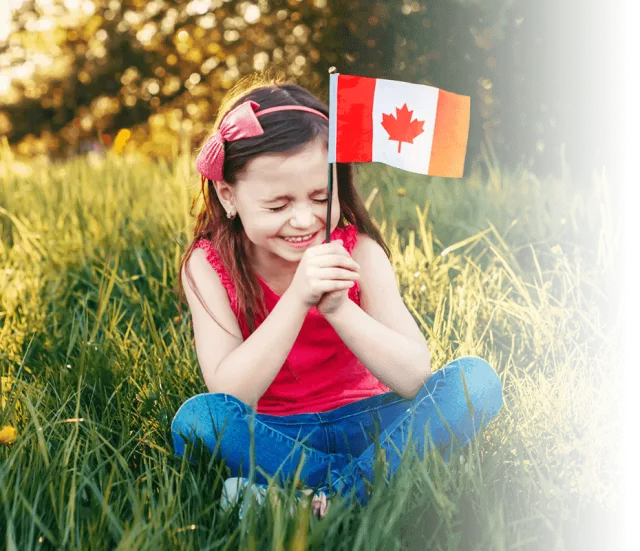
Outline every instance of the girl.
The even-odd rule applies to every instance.
[[[497,374],[485,361],[475,357],[462,357],[432,374],[427,343],[400,296],[386,245],[354,188],[351,164],[338,164],[334,169],[330,244],[326,243],[328,106],[296,84],[258,80],[250,84],[243,80],[229,93],[195,164],[202,176],[203,207],[198,216],[193,239],[180,264],[181,281],[192,315],[196,352],[208,392],[189,398],[178,410],[171,426],[176,454],[183,456],[186,442],[202,441],[211,452],[218,451],[233,473],[248,468],[262,485],[279,473],[283,485],[292,477],[301,462],[300,481],[319,491],[314,500],[314,512],[326,513],[326,492],[367,503],[367,483],[372,484],[376,430],[392,476],[397,469],[410,431],[421,455],[430,442],[423,439],[427,422],[432,441],[442,449],[450,444],[452,435],[463,446],[476,436],[477,430],[496,415],[502,404],[502,387]],[[473,407],[471,415],[465,396],[463,375]]]

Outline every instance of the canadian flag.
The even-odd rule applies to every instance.
[[[470,97],[452,93],[430,86],[383,79],[368,78],[334,73],[330,75],[329,162],[380,162],[415,173],[446,177],[462,177],[468,137],[470,114]]]

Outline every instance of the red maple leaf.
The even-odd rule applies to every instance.
[[[396,107],[396,116],[383,113],[383,118],[382,125],[389,135],[389,140],[399,142],[398,147],[398,153],[401,153],[401,146],[403,142],[409,143],[413,143],[413,139],[424,132],[423,125],[425,121],[414,120],[410,121],[414,111],[409,111],[406,102],[401,109]]]

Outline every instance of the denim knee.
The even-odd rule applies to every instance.
[[[455,360],[448,364],[447,368],[458,367],[463,374],[469,392],[469,396],[477,417],[482,418],[486,422],[493,418],[501,409],[503,402],[503,393],[502,384],[498,375],[488,362],[478,357],[472,356],[465,356]]]
[[[181,457],[184,453],[184,449],[186,444],[185,438],[192,441],[199,437],[205,440],[208,448],[212,444],[211,439],[211,435],[218,431],[217,420],[218,420],[217,409],[219,401],[218,395],[205,393],[194,396],[186,400],[180,407],[176,413],[171,424],[171,428],[175,453]]]

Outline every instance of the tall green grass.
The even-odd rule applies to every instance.
[[[579,186],[567,174],[541,181],[528,171],[504,172],[487,149],[484,163],[462,181],[421,177],[379,165],[358,167],[358,186],[391,249],[393,264],[404,300],[430,343],[434,370],[465,353],[483,357],[494,366],[504,384],[505,406],[497,418],[447,468],[436,450],[420,458],[408,452],[398,475],[385,487],[384,457],[376,456],[376,486],[369,506],[344,508],[337,497],[325,519],[309,518],[309,509],[299,508],[291,520],[287,504],[255,506],[238,522],[236,508],[223,513],[218,504],[227,466],[204,453],[194,465],[173,455],[170,419],[184,399],[206,390],[199,371],[188,314],[179,319],[174,287],[179,259],[189,237],[191,197],[199,190],[192,157],[179,153],[171,163],[132,156],[88,156],[53,165],[45,161],[19,162],[3,147],[0,162],[0,368],[3,379],[0,424],[17,428],[17,441],[0,447],[0,524],[6,549],[307,549],[616,549],[615,513],[619,510],[616,443],[619,419],[616,403],[619,378],[617,296],[610,283],[617,267],[618,228],[610,211],[605,173]]]

